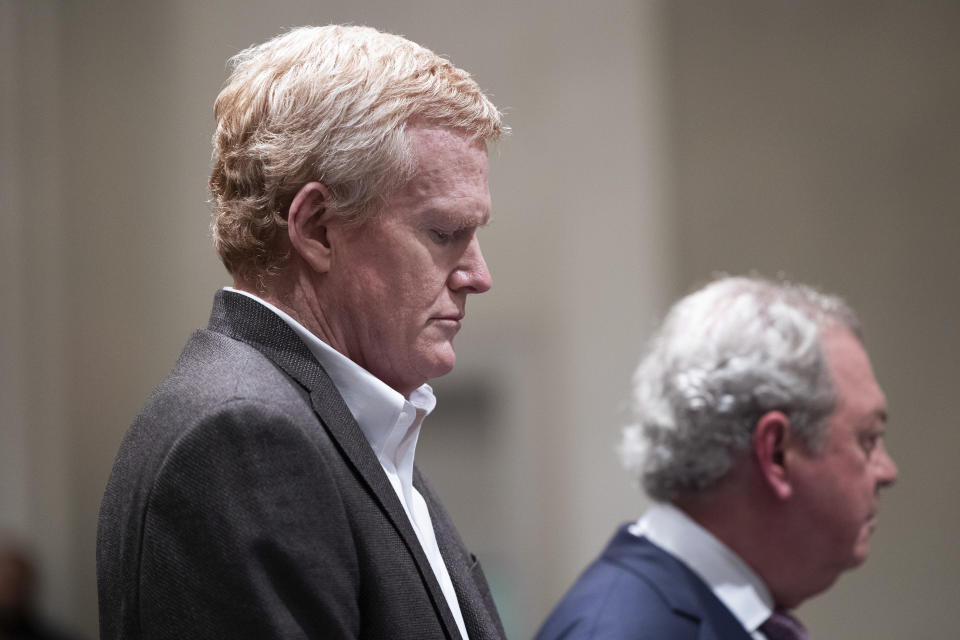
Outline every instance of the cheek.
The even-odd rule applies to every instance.
[[[433,261],[419,256],[410,255],[404,260],[381,259],[377,265],[362,265],[349,275],[346,285],[350,291],[350,304],[366,310],[391,326],[381,327],[384,332],[406,335],[411,338],[424,324],[431,314],[440,311],[450,312],[450,305],[441,304],[443,293],[446,289],[446,277]]]
[[[842,500],[838,506],[838,513],[834,515],[843,525],[843,533],[850,538],[861,539],[865,533],[869,533],[871,518],[874,512],[875,496],[873,489],[863,478],[848,478],[848,481],[841,486]]]

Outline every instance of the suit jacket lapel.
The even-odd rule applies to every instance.
[[[307,347],[284,321],[265,306],[241,294],[220,290],[216,294],[208,328],[255,347],[307,390],[314,410],[329,433],[370,491],[374,500],[385,513],[403,540],[414,560],[436,610],[450,638],[460,639],[459,631],[434,573],[406,514],[393,488],[369,444],[332,381]]]
[[[449,636],[456,639],[460,637],[457,626],[431,566],[394,490],[362,432],[334,387],[337,402],[330,402],[330,389],[319,389],[311,391],[311,400],[314,408],[332,436],[371,490],[375,499],[386,513],[408,548],[414,559],[436,609],[443,622]],[[332,382],[327,379],[329,386],[333,387]]]
[[[438,546],[453,583],[470,640],[503,640],[506,636],[487,582],[479,563],[475,557],[467,551],[449,515],[419,470],[415,468],[414,485],[423,496],[429,508]]]
[[[656,586],[676,614],[700,622],[698,640],[750,640],[750,636],[737,619],[715,595],[706,583],[682,562],[645,538],[639,538],[628,532],[628,526],[623,526],[603,554],[614,562],[633,568]]]

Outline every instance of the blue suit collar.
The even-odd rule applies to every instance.
[[[629,532],[630,522],[621,526],[603,553],[604,559],[636,574],[647,581],[663,598],[677,615],[688,618],[699,623],[699,640],[750,640],[750,636],[734,616],[713,593],[705,582],[682,562],[644,537],[638,537]]]

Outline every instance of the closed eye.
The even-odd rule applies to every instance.
[[[875,433],[873,434],[865,434],[860,437],[860,447],[864,450],[868,457],[876,447],[883,434]]]
[[[429,232],[432,239],[436,244],[443,245],[448,244],[453,238],[455,234],[435,229]]]
[[[452,231],[440,229],[430,229],[429,236],[435,244],[442,246],[457,242],[468,240],[472,237],[477,228],[470,226],[457,229]]]

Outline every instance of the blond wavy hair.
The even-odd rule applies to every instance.
[[[293,198],[303,185],[314,180],[323,183],[331,194],[331,211],[357,223],[377,214],[386,196],[412,179],[416,166],[404,129],[411,120],[462,131],[473,139],[495,140],[507,131],[501,114],[468,74],[433,52],[402,37],[364,26],[299,27],[241,52],[231,59],[232,72],[215,103],[216,130],[213,137],[213,166],[209,184],[214,212],[212,230],[215,247],[228,271],[237,279],[264,286],[264,279],[281,271],[289,256],[285,219]]]

